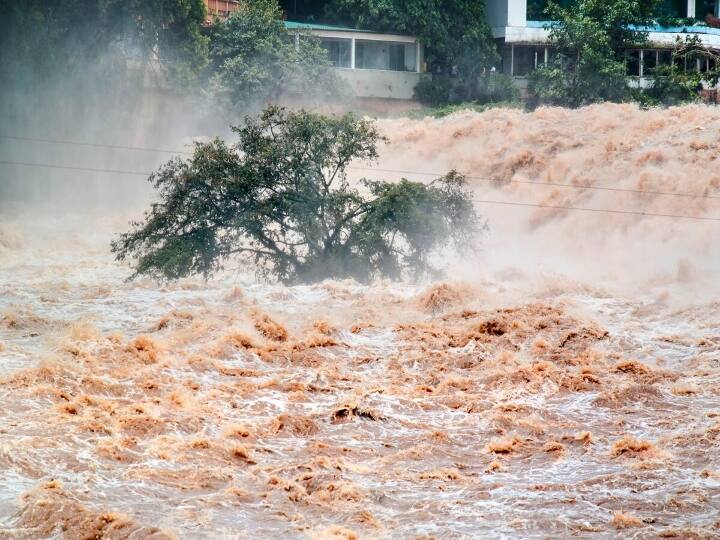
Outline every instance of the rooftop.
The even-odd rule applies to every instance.
[[[370,33],[396,35],[407,35],[396,32],[383,32],[374,30],[353,28],[339,25],[318,24],[293,21],[285,21],[284,23],[287,30],[308,30],[325,31],[348,32]]]
[[[649,25],[631,26],[632,29],[645,32],[687,33],[700,34],[720,35],[720,28],[717,28],[704,25],[693,24],[674,26],[664,26],[657,24]],[[528,20],[526,24],[527,28],[548,28],[557,23],[553,21],[536,21]]]

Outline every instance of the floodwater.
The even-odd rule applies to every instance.
[[[187,280],[163,286],[149,280],[125,281],[129,269],[115,263],[107,248],[110,238],[125,227],[129,216],[93,210],[57,217],[14,211],[0,221],[0,538],[606,538],[717,538],[720,534],[720,304],[716,279],[720,222],[477,203],[491,227],[476,258],[451,262],[447,279],[441,283],[361,285],[344,281],[294,287],[257,283],[241,272],[229,272],[211,281]],[[472,177],[477,200],[616,209],[662,214],[720,217],[720,175],[715,168],[720,113],[704,106],[645,112],[629,106],[599,106],[576,111],[462,113],[442,120],[382,120],[379,126],[391,139],[376,167],[427,172],[456,168]],[[588,186],[701,195],[693,197],[592,189]],[[576,185],[582,188],[537,185],[520,181]]]

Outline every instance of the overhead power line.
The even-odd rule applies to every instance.
[[[470,175],[464,175],[467,179],[503,184],[521,184],[554,187],[569,189],[589,190],[637,194],[642,195],[669,196],[702,199],[720,199],[720,195],[698,194],[671,191],[649,190],[603,186],[513,179],[505,182],[492,178]],[[103,148],[187,155],[192,155],[192,152],[168,149],[156,149],[144,147],[95,143],[5,135],[0,135],[0,138],[30,142],[34,142]],[[444,176],[445,173],[382,168],[376,167],[348,166],[353,170],[372,171],[419,176],[438,177]],[[114,172],[105,169],[77,168],[77,170],[86,170],[92,172]],[[121,174],[135,174],[149,176],[150,173],[134,173],[122,172]],[[46,166],[38,164],[39,167]]]
[[[516,202],[479,199],[472,199],[475,203],[540,208],[575,211],[616,214],[644,216],[647,217],[656,217],[720,222],[720,218],[685,215],[680,215],[624,210],[591,208]],[[148,176],[152,173],[146,172],[85,167],[65,166],[48,164],[6,160],[0,160],[0,164],[5,164],[21,166],[80,171],[131,175],[140,176]]]
[[[680,192],[672,192],[652,190],[644,190],[628,188],[619,188],[615,187],[574,184],[525,180],[515,180],[503,181],[490,178],[470,175],[463,175],[466,179],[494,182],[500,185],[507,184],[522,184],[555,187],[578,189],[582,189],[640,194],[684,197],[689,198],[720,199],[720,195],[695,194]],[[431,176],[437,178],[444,176],[447,173],[437,173],[391,169],[385,169],[369,167],[361,167],[351,166],[350,169],[388,172],[393,173],[424,176]]]
[[[43,143],[90,147],[111,149],[115,149],[150,152],[159,153],[177,154],[192,155],[192,152],[178,150],[149,148],[137,146],[116,145],[63,140],[7,135],[0,135],[0,138],[28,142],[38,142]]]
[[[559,205],[551,205],[531,203],[477,199],[472,199],[475,203],[526,207],[530,207],[551,209],[614,214],[669,218],[720,222],[720,218],[684,215],[670,214],[611,209],[605,209],[578,207]]]
[[[39,163],[5,160],[0,160],[1,164],[13,165],[30,167],[56,169],[65,170],[71,170],[89,172],[107,173],[129,175],[142,176],[146,177],[153,173],[146,172],[99,168],[88,167],[68,166]]]

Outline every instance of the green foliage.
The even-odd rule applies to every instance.
[[[455,98],[454,79],[448,76],[435,75],[435,76],[422,78],[414,88],[414,97],[421,103],[428,106],[435,106],[463,101]]]
[[[715,87],[720,79],[720,55],[704,46],[698,36],[685,36],[684,41],[678,35],[672,57],[671,65],[661,65],[654,69],[651,74],[652,81],[650,87],[642,92],[642,98],[658,104],[671,105],[697,101],[699,97],[698,93],[706,83],[710,87]],[[695,68],[697,59],[702,61],[709,60],[712,67],[706,71],[700,72]]]
[[[653,13],[658,19],[677,19],[685,17],[687,6],[687,0],[658,0],[654,8]]]
[[[548,4],[551,3],[547,0],[527,0],[527,20],[541,21],[548,20],[549,18],[547,11]],[[576,0],[557,0],[555,3],[560,6],[567,7]]]
[[[435,118],[442,118],[457,112],[470,111],[481,113],[491,109],[501,108],[516,109],[522,109],[524,104],[520,101],[499,101],[482,104],[470,102],[424,108],[407,112],[404,116],[415,119],[421,119],[429,116]]]
[[[276,0],[258,0],[242,4],[240,9],[224,22],[217,21],[212,29],[210,54],[211,62],[210,70],[212,86],[222,96],[226,97],[237,110],[251,110],[272,102],[276,102],[281,95],[289,93],[309,95],[322,99],[341,93],[341,86],[330,66],[326,53],[317,39],[309,35],[292,34],[286,31]]]
[[[660,26],[664,28],[677,27],[684,27],[697,25],[699,24],[697,20],[693,18],[683,17],[662,16],[655,18],[655,22]]]
[[[531,74],[529,81],[529,89],[539,102],[576,107],[600,101],[625,101],[632,97],[625,76],[624,50],[632,45],[642,45],[647,39],[647,33],[635,30],[632,26],[648,23],[653,2],[636,0],[580,0],[571,6],[563,7],[550,2],[547,9],[550,18],[557,22],[550,24],[550,38],[556,47],[557,53],[548,66],[542,66]]]
[[[422,104],[431,106],[448,105],[473,101],[481,103],[512,101],[520,99],[520,93],[510,77],[504,74],[494,72],[490,72],[478,76],[474,87],[468,88],[460,78],[444,75],[436,75],[422,79],[415,87],[415,96]]]
[[[501,73],[493,72],[489,72],[479,76],[475,97],[480,103],[507,102],[519,101],[520,97],[520,92],[510,76]]]
[[[42,133],[49,137],[93,137],[102,123],[104,134],[124,132],[137,122],[134,116],[143,103],[142,94],[147,90],[146,76],[170,89],[184,89],[195,81],[207,62],[207,37],[201,33],[206,11],[203,0],[38,0],[18,1],[0,0],[0,122],[5,132]]]
[[[498,59],[492,35],[485,19],[485,2],[474,0],[332,0],[328,9],[328,15],[335,20],[343,20],[358,27],[385,31],[405,33],[416,36],[420,42],[426,46],[426,59],[433,68],[433,72],[457,73],[457,80],[453,84],[453,91],[446,99],[451,100],[451,94],[457,94],[460,100],[469,99],[474,91],[477,78],[485,69],[493,65]]]
[[[430,254],[451,244],[460,249],[469,247],[479,224],[463,177],[453,172],[428,184],[404,180],[398,183],[364,180],[358,188],[350,186],[345,173],[351,160],[371,160],[377,157],[376,144],[382,140],[371,123],[348,115],[335,118],[304,112],[293,113],[271,106],[256,118],[246,117],[246,126],[233,128],[240,141],[233,147],[218,139],[198,146],[190,160],[173,159],[149,178],[161,195],[142,222],[133,223],[133,229],[112,244],[119,260],[134,259],[136,274],[147,274],[169,280],[192,274],[208,276],[221,268],[225,260],[235,256],[254,262],[261,273],[290,283],[349,277],[364,281],[380,276],[398,277],[408,274],[417,276],[436,271],[429,261]]]
[[[528,89],[537,102],[559,106],[578,107],[592,103],[605,101],[622,102],[631,99],[631,91],[627,83],[624,63],[607,58],[601,53],[596,54],[584,54],[579,61],[560,55],[554,59],[546,66],[540,66],[529,75]]]
[[[143,0],[29,0],[22,2],[5,2],[0,19],[0,35],[2,42],[0,49],[0,70],[4,82],[35,83],[46,86],[59,78],[67,78],[84,72],[99,77],[120,79],[124,74],[122,68],[127,60],[146,62],[155,57],[167,70],[171,77],[186,80],[204,67],[207,59],[207,38],[200,33],[206,12],[203,0],[158,0],[150,2]],[[97,67],[103,71],[92,71]]]

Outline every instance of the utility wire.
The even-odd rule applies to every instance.
[[[472,199],[476,203],[514,206],[525,207],[531,207],[551,209],[577,211],[601,213],[607,213],[627,215],[634,215],[652,217],[658,217],[680,219],[684,219],[708,221],[720,221],[720,218],[697,216],[681,215],[645,212],[641,211],[631,211],[611,209],[606,209],[590,208],[555,205],[551,205],[492,200]]]
[[[162,153],[177,154],[192,155],[192,152],[168,149],[158,149],[135,146],[114,145],[108,144],[83,142],[51,139],[28,137],[5,135],[0,135],[0,138],[28,142],[36,142],[54,144],[59,144],[77,146],[81,146],[112,149],[116,149]]]
[[[558,187],[563,188],[639,194],[704,199],[720,199],[720,195],[696,194],[681,192],[636,189],[605,186],[582,185],[554,182],[546,182],[527,180],[519,180],[513,179],[505,183]],[[143,147],[104,144],[62,140],[0,135],[0,138],[22,141],[81,146],[140,151],[188,155],[192,155],[192,152],[167,149],[155,149]],[[446,173],[440,173],[371,167],[353,166],[347,166],[351,170],[373,171],[420,176],[441,177]],[[502,182],[492,178],[469,175],[462,175],[469,179],[502,184]],[[87,170],[93,172],[115,172],[106,170],[78,168],[78,170]],[[141,173],[148,177],[150,173]],[[124,172],[120,174],[137,174]],[[1,160],[0,163],[9,163]]]
[[[517,180],[513,179],[506,182],[512,184],[523,184],[556,187],[605,191],[668,196],[673,196],[693,198],[720,199],[720,195],[691,194],[691,193],[645,190],[626,188],[620,188],[604,186],[598,186],[571,184],[564,183],[535,181],[527,180]],[[402,174],[425,176],[431,176],[437,178],[444,176],[445,173],[436,173],[390,169],[385,169],[369,167],[363,167],[349,166],[348,168],[359,170],[378,171]],[[463,175],[466,179],[494,182],[500,185],[504,185],[502,181],[489,178],[469,175]]]
[[[4,160],[0,160],[0,164],[5,164],[21,166],[67,170],[72,170],[90,172],[108,173],[117,174],[142,176],[147,177],[153,173],[136,171],[130,171],[114,169],[95,168],[89,167],[65,166],[40,163],[35,163],[18,161]]]
[[[631,215],[635,215],[649,217],[657,217],[706,221],[715,221],[720,222],[720,218],[696,216],[653,213],[649,212],[591,208],[578,207],[515,202],[479,199],[472,199],[475,203],[512,206],[542,208],[562,210]],[[0,160],[0,164],[6,164],[22,166],[91,172],[109,173],[142,176],[149,176],[151,173],[137,171],[130,171],[111,169],[54,165],[6,160]]]

